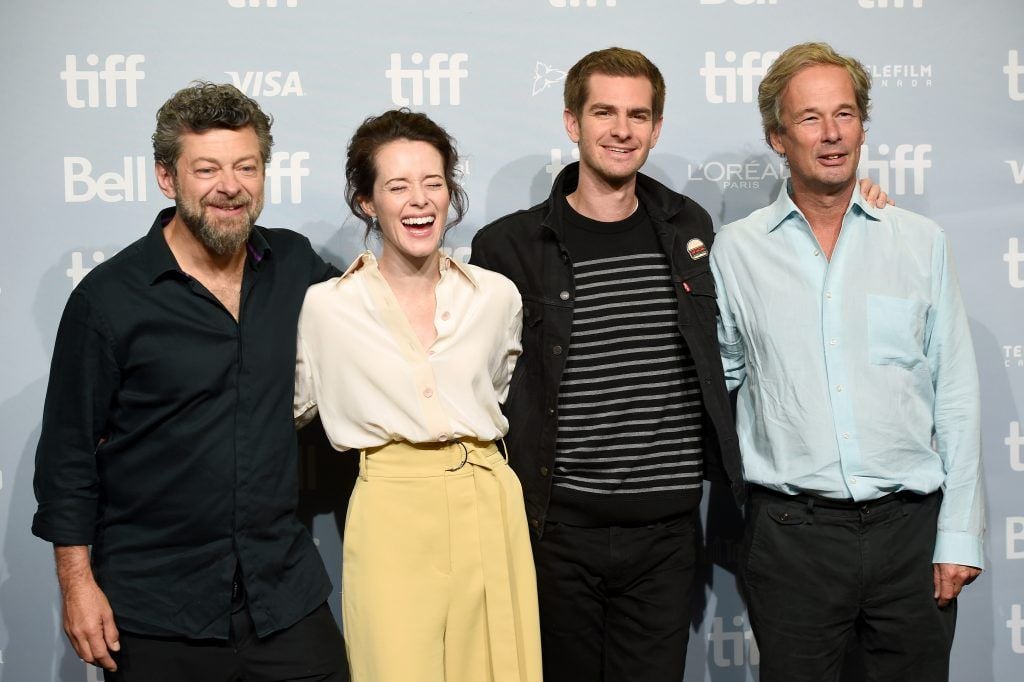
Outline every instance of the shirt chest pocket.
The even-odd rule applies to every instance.
[[[867,299],[868,347],[869,362],[878,365],[894,365],[910,369],[925,361],[924,348],[925,329],[928,310],[928,305],[921,301],[881,295],[869,295]]]

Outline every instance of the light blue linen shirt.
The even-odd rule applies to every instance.
[[[934,561],[983,567],[984,508],[980,464],[980,399],[976,364],[966,316],[944,232],[931,220],[897,207],[873,208],[855,191],[830,262],[822,252],[806,220],[784,187],[775,203],[721,229],[710,252],[721,312],[718,331],[727,384],[738,391],[737,422],[746,481],[778,491],[866,501],[902,490],[925,494],[943,489]]]

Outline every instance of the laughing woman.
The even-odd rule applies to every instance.
[[[520,349],[521,301],[515,285],[500,275],[455,261],[438,250],[442,237],[465,213],[465,194],[456,179],[457,154],[449,134],[424,115],[399,109],[365,120],[348,145],[346,196],[351,209],[383,243],[379,259],[365,251],[340,277],[310,288],[300,317],[295,406],[297,420],[302,424],[319,411],[326,433],[336,450],[360,449],[360,473],[350,501],[344,536],[342,591],[344,629],[353,682],[538,682],[541,678],[535,578],[520,484],[495,443],[509,428],[500,410]]]

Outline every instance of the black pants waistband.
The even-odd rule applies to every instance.
[[[895,492],[872,500],[858,501],[851,499],[843,499],[829,498],[803,493],[795,494],[787,494],[757,485],[750,485],[750,498],[764,498],[803,504],[812,508],[853,511],[863,511],[869,509],[875,509],[897,501],[920,502],[939,494],[939,490],[929,494],[920,494],[908,491]]]

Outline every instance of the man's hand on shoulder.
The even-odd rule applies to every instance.
[[[958,596],[964,587],[974,581],[982,573],[981,569],[975,567],[946,563],[937,563],[933,565],[934,581],[934,596],[940,608],[946,607],[950,601]]]
[[[888,205],[895,205],[895,201],[884,192],[879,185],[875,183],[869,178],[862,178],[860,181],[860,187],[861,193],[867,203],[872,204],[881,209]]]
[[[113,671],[118,668],[109,653],[120,651],[119,634],[114,622],[112,610],[106,597],[95,581],[91,569],[88,548],[84,546],[55,546],[55,557],[62,596],[63,627],[72,645],[80,658],[87,663],[100,666],[105,669]]]

